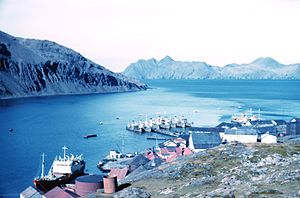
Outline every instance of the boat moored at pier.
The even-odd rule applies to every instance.
[[[82,157],[82,155],[79,155],[75,156],[71,154],[70,156],[66,155],[66,153],[67,147],[65,146],[62,148],[64,152],[64,156],[62,157],[60,156],[56,157],[47,175],[44,175],[44,166],[45,164],[44,159],[45,155],[43,152],[42,157],[42,172],[40,177],[34,179],[33,182],[36,188],[44,192],[46,192],[56,187],[57,186],[62,186],[72,181],[77,177],[83,175],[84,175],[85,163],[85,162]]]

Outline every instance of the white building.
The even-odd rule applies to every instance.
[[[266,133],[267,134],[262,134],[261,137],[261,142],[264,143],[277,143],[277,137],[273,135]]]
[[[257,140],[258,138],[256,129],[255,129],[251,127],[243,127],[239,128],[225,129],[225,132],[220,134],[221,137],[223,142],[233,142],[235,141],[243,143],[252,143],[257,142]]]

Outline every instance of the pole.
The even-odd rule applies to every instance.
[[[45,155],[46,154],[42,153],[42,167],[41,178],[44,178],[44,172],[45,160],[44,162]]]
[[[64,152],[64,160],[66,160],[66,150],[69,149],[65,146],[62,147],[62,148]]]

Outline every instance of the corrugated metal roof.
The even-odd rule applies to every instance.
[[[116,176],[118,180],[124,179],[128,173],[129,170],[128,167],[124,167],[126,168],[112,168],[110,171],[109,175],[110,177],[114,177]]]
[[[271,133],[275,134],[276,132],[276,127],[275,126],[271,126],[269,127],[262,127],[258,128],[259,133],[262,134],[267,133]]]
[[[163,154],[163,155],[168,153],[168,152],[167,148],[164,147],[160,149],[161,154]]]
[[[196,149],[202,149],[211,148],[219,145],[223,142],[222,141],[220,137],[219,133],[211,132],[196,132],[191,134],[195,150]]]
[[[249,126],[243,126],[245,127],[241,127],[236,129],[225,129],[225,134],[238,135],[256,135],[258,131],[256,128]]]
[[[29,186],[29,187],[24,190],[19,194],[26,198],[41,197],[42,197],[38,192],[36,189],[31,186]]]
[[[145,157],[145,156],[141,154],[136,156],[131,160],[132,161],[128,164],[131,166],[138,166],[143,165],[149,162],[150,160]]]
[[[273,124],[272,120],[254,120],[256,121],[251,121],[249,122],[253,125],[267,125],[265,124],[269,125],[273,125]]]
[[[218,128],[226,128],[227,127],[228,128],[239,127],[242,125],[240,123],[236,122],[231,123],[223,122],[216,126]]]
[[[221,139],[219,133],[203,132],[198,132],[190,134],[192,135],[193,143],[196,144],[208,144],[212,143],[213,144],[217,143],[221,143]]]
[[[176,147],[175,153],[176,151],[177,155],[182,155],[182,150],[183,152],[182,148]]]
[[[283,125],[287,124],[285,120],[272,120],[278,125]]]
[[[166,162],[170,162],[177,158],[179,156],[175,153],[170,153],[170,156],[166,158]]]
[[[63,190],[59,187],[55,187],[55,188],[49,191],[45,194],[44,193],[44,197],[49,198],[73,198],[76,196],[73,196]]]

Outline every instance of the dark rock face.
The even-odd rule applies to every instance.
[[[35,96],[47,95],[68,94],[104,93],[111,92],[136,91],[147,89],[146,85],[119,74],[114,73],[95,63],[83,57],[78,53],[70,49],[49,41],[45,41],[15,38],[0,31],[0,98]]]
[[[6,45],[4,43],[0,43],[0,54],[4,56],[10,57],[11,55],[10,51],[8,51]]]

